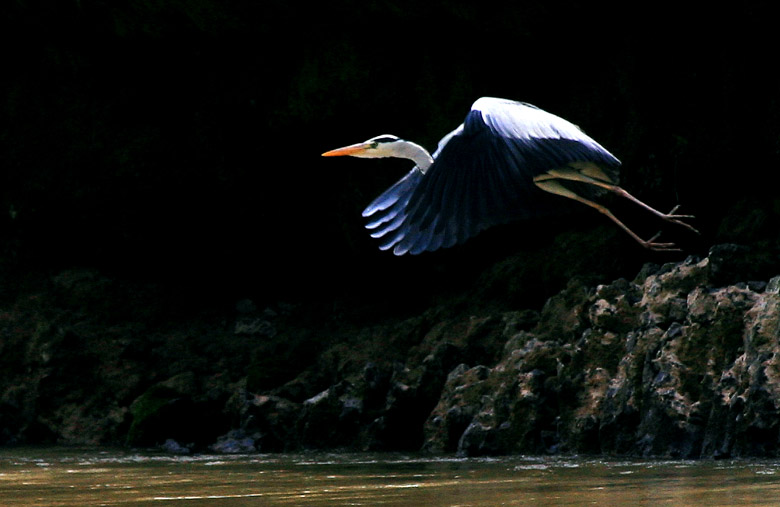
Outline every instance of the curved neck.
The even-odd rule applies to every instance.
[[[416,163],[416,164],[424,174],[431,165],[432,165],[434,160],[426,149],[416,144],[408,141],[404,141],[402,142],[394,143],[393,150],[393,156],[410,159]]]

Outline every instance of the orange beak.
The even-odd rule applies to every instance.
[[[359,143],[328,151],[321,155],[325,157],[338,156],[347,156],[356,154],[364,151],[369,147],[364,143]]]

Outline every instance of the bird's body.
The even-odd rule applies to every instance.
[[[673,244],[642,240],[605,208],[592,200],[606,191],[613,191],[636,202],[664,219],[692,228],[679,220],[682,216],[661,213],[638,201],[618,186],[619,160],[572,123],[528,104],[501,99],[484,97],[475,102],[463,123],[439,142],[437,150],[431,155],[419,145],[388,135],[378,136],[365,142],[326,152],[324,156],[348,155],[369,158],[395,157],[412,159],[416,165],[409,173],[374,200],[363,212],[372,236],[381,240],[380,249],[392,249],[396,255],[413,254],[449,247],[462,242],[489,227],[515,220],[541,216],[568,208],[568,202],[577,201],[595,208],[604,213],[644,246],[654,249],[673,249]]]

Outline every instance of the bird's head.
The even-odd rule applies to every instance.
[[[398,156],[398,150],[401,145],[407,142],[393,135],[380,135],[363,142],[328,151],[321,155],[326,157],[335,156],[351,156],[365,158],[380,158]]]

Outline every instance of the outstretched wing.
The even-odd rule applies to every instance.
[[[382,240],[381,249],[392,249],[396,255],[415,254],[458,244],[491,226],[514,220],[542,216],[566,206],[567,199],[559,199],[535,187],[533,178],[548,171],[566,166],[575,162],[590,162],[597,165],[616,183],[620,161],[570,122],[528,104],[493,98],[480,98],[474,103],[463,124],[440,141],[432,166],[423,174],[417,167],[380,196],[364,210],[363,215],[369,218],[368,228],[373,230],[372,236]]]

